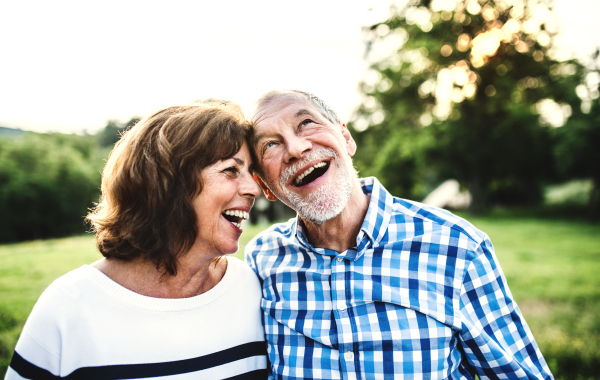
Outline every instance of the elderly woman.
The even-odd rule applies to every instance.
[[[22,332],[7,374],[6,379],[125,379],[142,378],[187,379],[266,378],[266,351],[261,320],[259,283],[253,272],[241,261],[223,255],[237,251],[241,227],[260,191],[250,172],[251,157],[245,141],[248,128],[239,109],[231,105],[215,104],[195,104],[164,109],[141,121],[124,135],[111,154],[103,173],[101,202],[87,217],[95,230],[97,246],[104,258],[66,274],[50,285],[37,302]]]

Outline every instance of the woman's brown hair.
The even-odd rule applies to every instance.
[[[124,134],[111,153],[103,171],[100,202],[86,217],[96,235],[96,245],[104,257],[129,260],[142,256],[151,261],[166,274],[177,275],[177,258],[189,251],[196,239],[198,228],[192,201],[202,190],[200,171],[219,160],[232,158],[242,147],[249,130],[241,111],[237,106],[221,103],[198,103],[186,106],[176,106],[163,109],[140,121]]]

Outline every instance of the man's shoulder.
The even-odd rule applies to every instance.
[[[371,195],[371,208],[376,208],[379,222],[371,221],[378,224],[383,220],[389,220],[390,224],[385,226],[399,231],[398,236],[411,235],[415,228],[434,233],[442,232],[446,233],[459,234],[474,243],[479,244],[487,239],[487,235],[475,227],[468,221],[444,209],[431,206],[415,201],[392,196],[374,176],[361,179],[361,185],[365,194]]]
[[[454,233],[462,235],[477,245],[489,238],[484,232],[480,230],[467,220],[447,210],[440,208],[424,204],[416,201],[395,197],[393,197],[392,215],[393,223],[430,224],[430,231],[443,230],[452,230]]]
[[[295,236],[297,225],[297,218],[292,218],[286,222],[273,224],[265,230],[256,235],[249,243],[246,247],[246,255],[252,255],[258,252],[271,249],[282,246],[292,244],[296,240]]]

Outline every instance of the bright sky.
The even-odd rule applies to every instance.
[[[297,88],[316,93],[348,120],[360,99],[356,88],[366,69],[361,27],[386,19],[389,0],[305,0],[298,2],[280,0],[160,1],[116,1],[90,2],[59,0],[53,1],[5,1],[0,4],[0,125],[38,131],[94,132],[102,128],[108,119],[128,120],[131,116],[144,116],[159,108],[211,97],[234,101],[249,113],[256,98],[266,91],[277,88]],[[600,28],[596,20],[600,10],[600,0],[555,0],[561,29],[557,43],[582,57],[592,54],[595,46],[600,46]]]

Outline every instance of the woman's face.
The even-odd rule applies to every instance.
[[[203,188],[200,194],[194,199],[193,203],[197,218],[198,232],[195,247],[197,251],[217,256],[236,252],[238,248],[238,241],[242,231],[240,226],[242,221],[248,218],[248,214],[256,198],[260,195],[260,189],[250,173],[251,157],[247,146],[245,142],[239,152],[231,158],[219,161],[203,169],[201,173]]]

